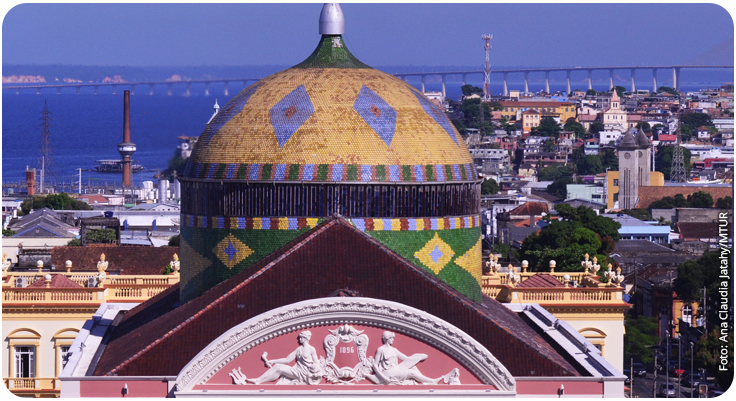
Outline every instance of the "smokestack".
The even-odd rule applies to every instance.
[[[31,196],[35,195],[36,179],[36,171],[34,167],[34,169],[30,169],[26,166],[26,176],[27,192],[29,196]]]
[[[122,157],[123,167],[123,188],[129,188],[132,186],[131,167],[131,159],[132,155],[136,150],[136,146],[131,142],[130,129],[130,91],[126,90],[124,93],[124,106],[123,137],[123,142],[118,145],[118,150]]]

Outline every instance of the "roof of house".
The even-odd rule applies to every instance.
[[[719,222],[678,222],[677,225],[678,230],[682,239],[689,240],[693,240],[709,238],[717,238],[719,234]],[[726,231],[731,234],[732,229],[729,223]]]
[[[665,197],[673,197],[679,193],[685,197],[699,191],[707,192],[712,196],[714,203],[720,198],[724,198],[728,196],[733,196],[733,186],[727,186],[718,187],[710,186],[702,186],[691,185],[685,186],[639,186],[638,193],[640,199],[636,206],[637,209],[647,209],[651,203]]]
[[[547,203],[541,202],[527,202],[510,211],[509,214],[512,216],[540,216],[544,213],[549,213],[549,211]]]
[[[63,275],[59,274],[51,274],[51,280],[49,284],[49,288],[81,288],[83,287],[69,279]],[[46,288],[45,279],[38,279],[26,288]]]
[[[501,101],[500,104],[505,107],[518,107],[522,108],[529,107],[553,107],[570,106],[574,105],[570,102],[550,101]]]
[[[517,287],[522,288],[542,288],[561,287],[565,286],[558,280],[549,274],[539,273],[532,276],[520,283]]]
[[[105,203],[105,204],[109,203],[109,199],[106,197],[102,195],[96,194],[89,194],[87,195],[83,195],[79,196],[79,200],[84,200],[86,199],[88,204],[101,203]]]
[[[660,134],[658,138],[659,141],[676,141],[676,135],[672,135]]]
[[[179,252],[179,247],[123,246],[72,246],[56,247],[51,250],[52,256],[52,263],[57,266],[65,266],[65,261],[70,260],[73,264],[73,271],[97,271],[97,263],[100,259],[100,255],[104,253],[108,264],[107,272],[119,272],[126,275],[154,275],[163,274],[165,268],[173,259],[173,255]]]
[[[74,238],[75,235],[66,230],[64,226],[71,228],[73,227],[65,224],[62,226],[55,225],[44,219],[40,219],[34,223],[36,224],[23,226],[14,236],[20,238],[43,237]]]
[[[111,334],[107,345],[93,371],[93,375],[147,376],[174,375],[207,345],[235,325],[275,308],[305,300],[349,294],[398,302],[425,311],[446,321],[467,333],[488,349],[514,376],[579,376],[579,372],[538,333],[517,315],[496,301],[484,296],[480,305],[397,254],[340,218],[330,218],[251,267],[222,282],[197,298],[179,306],[179,285],[174,286],[127,312]]]

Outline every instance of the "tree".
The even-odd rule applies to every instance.
[[[585,155],[576,165],[577,169],[577,173],[581,175],[593,175],[601,173],[605,171],[602,161],[600,156],[596,155]]]
[[[524,154],[524,149],[520,147],[514,150],[514,158],[513,163],[516,169],[518,170],[518,169],[523,162]]]
[[[499,192],[500,188],[497,182],[493,179],[486,179],[481,185],[481,194],[484,195],[491,195],[496,194]]]
[[[16,232],[11,230],[3,229],[2,230],[2,236],[5,237],[11,237],[16,234]]]
[[[684,113],[681,115],[680,122],[681,125],[690,127],[693,130],[697,129],[702,126],[711,127],[715,127],[709,114],[697,112],[691,113]]]
[[[616,91],[619,97],[623,98],[625,91],[626,93],[626,88],[625,88],[621,86],[615,86],[614,88]]]
[[[76,238],[75,238],[71,240],[64,246],[82,246],[81,241],[80,239]]]
[[[164,177],[172,178],[175,172],[182,173],[186,167],[187,161],[186,159],[182,158],[181,149],[176,149],[172,158],[169,159],[167,167],[161,174]]]
[[[113,229],[92,229],[86,232],[86,241],[89,243],[113,243],[116,239],[116,231]]]
[[[542,136],[549,136],[558,137],[562,129],[560,125],[557,123],[553,117],[545,116],[541,118],[539,126],[532,129],[531,135]]]
[[[712,196],[708,193],[703,191],[699,191],[687,196],[687,200],[689,207],[696,208],[709,208],[713,207],[714,202]]]
[[[574,132],[575,138],[581,138],[585,135],[586,131],[584,126],[571,117],[565,123],[563,127],[565,131],[570,131]]]
[[[640,220],[647,221],[652,221],[653,219],[652,215],[650,213],[647,209],[624,209],[626,210],[621,210],[619,213],[625,214],[633,217]]]
[[[461,134],[465,133],[466,129],[467,129],[460,119],[451,119],[450,121]]]
[[[724,198],[719,198],[716,202],[716,207],[720,209],[725,209],[729,210],[733,209],[733,198],[729,196],[728,196]]]
[[[545,152],[554,152],[556,149],[556,144],[554,139],[552,138],[548,138],[542,145],[541,150]]]
[[[169,239],[168,246],[180,246],[180,235],[177,235],[173,236]]]
[[[567,185],[573,183],[572,179],[568,177],[564,177],[559,179],[552,182],[547,188],[547,193],[553,195],[559,199],[563,200],[567,198]]]
[[[483,89],[472,85],[467,84],[469,85],[465,85],[461,86],[461,89],[463,96],[470,96],[473,94],[483,94]]]
[[[644,121],[645,122],[639,122],[636,126],[637,129],[642,129],[645,133],[649,133],[652,131],[652,127],[651,126],[648,122]]]
[[[538,173],[538,181],[554,181],[564,177],[572,177],[574,172],[572,166],[568,165],[559,165],[556,164],[540,169]]]
[[[591,123],[588,130],[590,134],[597,135],[597,134],[605,129],[605,127],[603,123],[599,121],[593,121],[595,122]]]
[[[86,203],[72,198],[66,193],[62,193],[56,194],[52,194],[44,196],[35,196],[31,199],[27,199],[21,203],[21,209],[24,214],[28,214],[32,210],[38,210],[45,207],[54,210],[92,210],[92,207]]]
[[[695,363],[699,366],[704,368],[715,376],[715,380],[725,392],[730,386],[733,379],[733,367],[734,356],[733,349],[734,339],[733,332],[729,331],[727,335],[722,334],[720,330],[716,329],[709,332],[707,336],[703,336],[696,345],[694,350],[695,354]],[[722,365],[722,355],[727,363]]]
[[[625,354],[627,358],[635,357],[644,364],[651,364],[654,360],[653,350],[650,347],[659,343],[659,337],[655,334],[659,328],[656,319],[652,317],[625,315],[625,333],[624,338]]]
[[[493,101],[489,103],[489,105],[493,111],[502,111],[504,107],[503,106],[500,102],[496,101]]]
[[[672,88],[671,87],[661,86],[657,91],[657,93],[668,93],[677,96],[679,95],[679,92]]]
[[[618,157],[615,153],[615,149],[604,149],[600,154],[603,171],[607,170],[606,169],[614,171],[618,171],[619,167],[619,162]]]
[[[582,206],[575,208],[566,204],[559,204],[554,207],[560,218],[553,220],[540,231],[525,238],[520,249],[520,257],[528,260],[531,266],[538,271],[547,270],[550,259],[555,259],[559,271],[583,271],[580,263],[586,253],[590,255],[597,255],[599,262],[604,265],[615,244],[620,238],[618,231],[620,224],[609,218],[597,215],[594,210]]]
[[[586,92],[586,96],[593,96],[597,95],[597,91],[593,89],[588,89]]]

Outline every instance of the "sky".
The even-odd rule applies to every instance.
[[[481,34],[492,34],[491,65],[507,67],[532,66],[548,67],[691,64],[696,61],[711,64],[734,64],[733,19],[727,10],[718,5],[693,3],[608,4],[554,3],[532,4],[349,4],[341,4],[346,20],[345,40],[349,48],[361,61],[374,66],[482,66],[485,61]],[[6,11],[2,28],[2,64],[117,66],[185,66],[294,65],[309,56],[319,40],[318,23],[321,4],[51,4],[20,4]]]

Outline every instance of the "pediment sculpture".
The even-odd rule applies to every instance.
[[[390,385],[439,384],[457,385],[461,384],[459,377],[460,372],[458,368],[454,368],[446,375],[436,378],[431,378],[422,374],[416,365],[428,358],[428,354],[418,353],[407,356],[393,346],[395,339],[395,333],[386,330],[382,336],[383,345],[378,348],[374,357],[366,356],[370,337],[346,323],[334,330],[327,329],[331,333],[326,336],[323,342],[326,358],[318,356],[314,347],[309,344],[312,334],[308,329],[298,334],[299,347],[284,358],[269,360],[268,353],[264,352],[261,358],[268,370],[257,378],[247,378],[240,367],[234,368],[229,374],[235,385],[258,384],[272,382],[279,384],[315,385],[321,382],[323,378],[329,383],[341,385],[357,384],[365,380],[373,384]],[[358,361],[357,365],[339,367],[335,360],[337,346],[356,351]],[[293,366],[288,365],[296,360]]]

